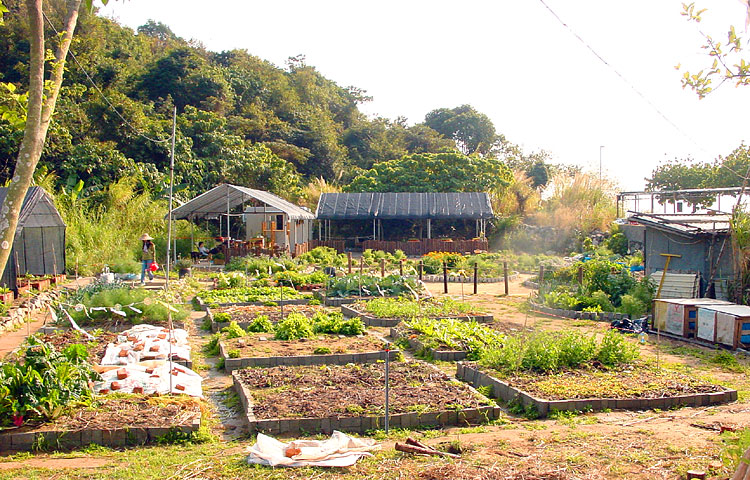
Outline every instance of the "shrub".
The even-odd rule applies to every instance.
[[[226,338],[230,339],[235,338],[239,338],[245,336],[246,332],[238,325],[236,321],[231,321],[229,325],[221,329],[221,332],[226,334]]]
[[[330,348],[326,347],[318,347],[314,349],[313,353],[318,355],[331,354],[332,352]]]
[[[312,322],[307,317],[300,313],[292,312],[284,319],[277,323],[275,330],[275,339],[280,340],[293,340],[303,338],[311,338],[314,334]]]
[[[591,297],[593,305],[590,306],[599,306],[603,312],[604,311],[611,312],[615,310],[614,306],[605,292],[600,290],[592,293]]]
[[[610,237],[607,242],[607,248],[616,254],[623,256],[627,255],[628,251],[628,241],[625,235],[621,232],[617,232]]]
[[[241,352],[240,354],[240,350],[236,349],[232,349],[227,352],[228,357],[231,358],[240,358]]]
[[[648,309],[646,305],[633,295],[627,294],[622,296],[621,301],[620,312],[631,316],[631,318],[644,316]]]
[[[316,312],[312,318],[314,333],[330,334],[353,335],[359,335],[365,333],[365,327],[362,321],[358,318],[344,319],[342,314],[338,312],[324,313],[326,312]]]
[[[596,356],[596,359],[606,366],[613,366],[631,363],[639,357],[638,347],[626,341],[623,335],[614,330],[609,330],[603,338]]]
[[[303,264],[312,264],[322,266],[332,266],[341,267],[348,261],[346,255],[337,253],[335,249],[328,247],[317,247],[299,256],[298,261]]]
[[[236,288],[244,286],[246,282],[246,278],[243,273],[239,272],[230,272],[226,273],[219,273],[217,280],[217,288],[222,289],[232,288]]]
[[[248,332],[269,332],[273,331],[273,325],[269,319],[268,315],[259,315],[253,319],[253,320],[247,328]]]

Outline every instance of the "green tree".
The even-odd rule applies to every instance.
[[[488,154],[501,138],[497,135],[494,125],[488,116],[477,111],[471,105],[463,105],[452,109],[442,108],[431,111],[426,115],[424,124],[447,138],[453,139],[460,150],[465,154]]]
[[[501,189],[513,181],[512,172],[504,163],[493,158],[474,155],[468,156],[454,151],[452,152],[430,153],[406,155],[400,159],[377,163],[372,168],[354,179],[344,190],[351,192],[470,192],[474,191],[491,192]]]

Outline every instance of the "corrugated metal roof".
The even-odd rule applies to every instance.
[[[699,293],[699,283],[698,274],[680,274],[667,272],[663,284],[659,299],[675,299],[696,298]],[[650,276],[653,283],[658,286],[661,280],[663,271],[654,271]]]
[[[705,233],[725,233],[729,232],[731,215],[724,213],[700,214],[656,214],[640,213],[636,212],[628,218],[628,220],[649,226],[689,236]]]
[[[323,193],[319,200],[316,215],[319,219],[349,220],[356,219],[488,219],[494,217],[488,194],[479,192],[427,193],[369,193]]]
[[[24,227],[66,227],[64,221],[55,207],[51,196],[41,187],[33,186],[28,189],[20,212],[19,217],[16,235],[20,234]],[[8,187],[0,187],[0,204],[3,203],[7,195]]]
[[[268,192],[229,184],[221,184],[172,210],[175,219],[200,218],[210,215],[215,215],[226,213],[228,208],[231,209],[249,200],[254,199],[271,206],[283,212],[292,220],[311,220],[315,218],[314,214],[275,195]]]

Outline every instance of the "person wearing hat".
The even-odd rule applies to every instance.
[[[143,243],[141,253],[142,266],[141,281],[141,285],[145,285],[145,276],[147,271],[151,281],[155,278],[151,269],[151,265],[155,259],[155,247],[152,241],[153,239],[150,235],[144,234],[139,238]]]

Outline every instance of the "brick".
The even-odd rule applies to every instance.
[[[445,411],[441,413],[440,421],[441,425],[458,425],[458,412],[454,410],[450,411]]]
[[[321,421],[320,425],[320,429],[323,433],[328,434],[332,433],[331,425],[331,421],[330,418],[322,418]]]
[[[11,445],[14,450],[29,450],[33,444],[35,440],[36,436],[33,432],[23,432],[19,433],[15,433],[11,434]]]
[[[145,430],[148,436],[149,442],[155,442],[158,438],[163,437],[169,433],[170,429],[163,427],[150,427]]]
[[[11,434],[0,434],[0,452],[5,452],[11,449]]]
[[[439,421],[438,414],[433,412],[434,413],[424,413],[419,416],[419,425],[439,425]]]
[[[300,429],[310,434],[316,434],[321,433],[321,427],[320,429],[321,424],[320,420],[315,418],[306,418],[300,420]],[[360,419],[356,416],[357,420]]]
[[[300,432],[301,430],[301,423],[300,419],[292,419],[290,420],[289,421],[289,432]]]

